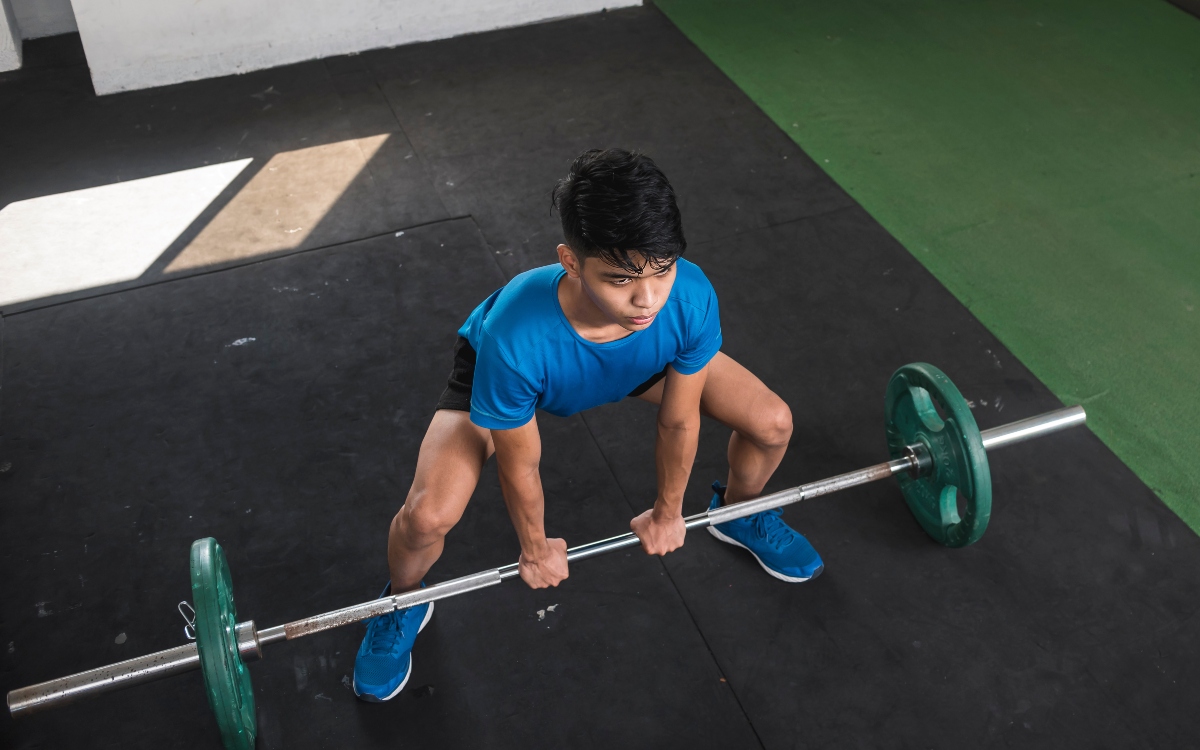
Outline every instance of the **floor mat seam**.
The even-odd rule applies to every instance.
[[[725,673],[715,652],[697,621],[695,615],[662,557],[657,560],[677,595],[711,659],[724,679]],[[603,459],[605,466],[632,513],[637,511],[618,479],[607,455],[604,451],[585,416],[581,412],[580,419],[593,443]],[[731,682],[726,682],[733,698],[760,747],[765,750],[765,745],[735,688]]]
[[[450,215],[451,213],[429,172],[429,165],[420,152],[416,144],[405,129],[393,103],[377,76],[374,68],[368,62],[367,69],[373,82],[387,106],[392,117],[400,131],[412,149],[414,155],[418,161],[424,175],[429,181],[429,186],[445,214]]]
[[[162,278],[154,281],[122,287],[83,296],[6,312],[0,311],[5,317],[14,317],[28,313],[132,291],[209,276],[216,274],[326,250],[330,250],[360,242],[383,238],[390,235],[461,220],[470,220],[475,224],[471,215],[459,215],[388,230],[383,232],[366,236],[284,253],[219,267],[195,273],[190,273],[171,278]]]
[[[848,205],[843,206],[767,224],[761,226],[749,228],[745,230],[696,241],[695,246],[701,246],[724,241],[746,234],[774,229],[811,220],[829,217],[842,212],[862,208],[855,202]]]

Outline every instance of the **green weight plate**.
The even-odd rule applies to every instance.
[[[222,549],[212,537],[194,541],[191,550],[191,583],[194,603],[196,640],[208,699],[217,721],[226,750],[250,750],[254,748],[257,728],[254,698],[249,672],[238,650],[235,629],[237,622],[229,568]]]
[[[977,425],[965,399],[946,375],[931,364],[917,363],[903,366],[893,374],[886,391],[887,440],[892,458],[903,457],[907,445],[923,444],[928,450],[933,467],[922,476],[915,478],[905,474],[898,475],[903,495],[916,519],[931,537],[948,547],[961,547],[976,542],[985,532],[991,514],[991,484],[988,460]],[[963,514],[959,513],[959,499],[963,504]]]

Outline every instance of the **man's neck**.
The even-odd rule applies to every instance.
[[[560,305],[570,324],[579,335],[586,340],[595,343],[608,343],[625,337],[633,333],[607,318],[591,299],[583,288],[581,279],[573,279],[570,275],[564,275],[560,281],[557,292]]]

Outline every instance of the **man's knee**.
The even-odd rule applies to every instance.
[[[394,532],[399,532],[409,540],[424,545],[445,537],[458,521],[457,514],[448,512],[422,493],[411,493],[405,504],[393,519],[392,528]]]
[[[779,447],[786,446],[790,440],[793,428],[791,411],[785,402],[776,396],[770,405],[763,412],[756,429],[755,441],[767,447]]]

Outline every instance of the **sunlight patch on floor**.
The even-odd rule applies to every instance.
[[[199,234],[164,270],[169,273],[228,263],[299,248],[389,138],[384,134],[360,139],[348,140],[277,154],[245,185]]]
[[[250,158],[15,202],[0,210],[0,304],[10,304],[133,280],[142,275],[251,162]]]

